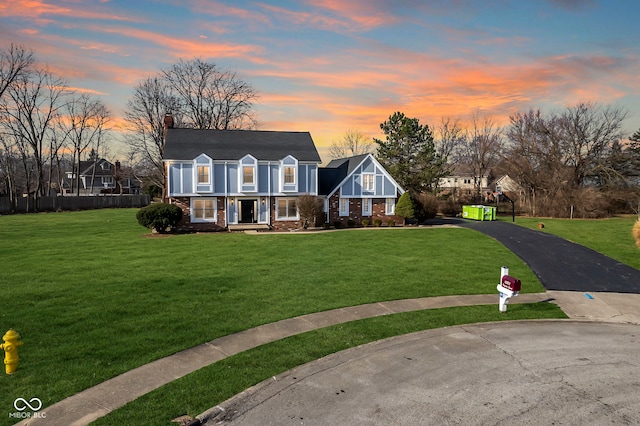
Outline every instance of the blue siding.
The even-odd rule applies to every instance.
[[[307,165],[300,165],[299,164],[297,174],[298,172],[298,191],[301,193],[309,193],[311,192],[308,186],[307,178],[309,173],[308,169],[309,169]]]
[[[316,193],[317,189],[317,165],[309,165],[308,168],[308,179],[307,186],[308,190],[306,190],[310,193]]]
[[[182,184],[183,192],[186,193],[192,193],[194,184],[193,179],[193,164],[182,164],[182,180],[183,180]]]
[[[368,173],[372,173],[375,171],[375,167],[373,162],[369,159],[366,159],[362,164],[362,172]]]
[[[384,192],[382,195],[386,196],[393,197],[395,198],[396,194],[396,188],[392,182],[386,177],[384,177]]]
[[[258,221],[261,222],[267,222],[267,214],[269,206],[268,205],[265,198],[261,198],[258,202]],[[263,199],[265,202],[265,204],[262,204]]]
[[[354,195],[353,192],[353,176],[350,176],[345,182],[341,188],[341,195],[346,196],[350,196]]]
[[[378,196],[384,195],[384,190],[383,183],[386,179],[384,176],[380,175],[376,175],[375,180],[375,195]]]
[[[170,192],[175,194],[176,193],[182,193],[181,184],[181,169],[179,164],[171,164],[169,168],[169,172]]]
[[[361,180],[362,182],[362,176],[360,175],[355,175],[354,178],[354,184],[353,189],[354,187],[353,194],[355,196],[361,196],[362,194],[362,185]]]
[[[233,193],[237,193],[238,191],[238,165],[236,164],[230,164],[226,167],[228,167],[228,180],[227,178],[228,186],[228,192]]]
[[[271,165],[271,171],[270,169],[271,175],[271,193],[278,193],[280,192],[279,185],[279,167],[276,165]]]
[[[258,165],[258,177],[257,175],[258,183],[258,192],[263,193],[267,193],[269,188],[268,189],[268,185],[269,165]]]
[[[228,202],[226,206],[227,210],[227,223],[236,223],[236,204],[232,205]]]
[[[225,193],[225,164],[213,164],[214,187],[214,193]]]

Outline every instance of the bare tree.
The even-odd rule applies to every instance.
[[[437,153],[444,159],[443,173],[448,176],[453,170],[459,157],[458,153],[461,147],[465,146],[467,134],[464,128],[463,124],[459,118],[447,116],[448,117],[441,117],[440,124],[436,127],[434,140]]]
[[[76,186],[76,195],[80,195],[80,166],[83,155],[90,146],[95,152],[99,152],[111,118],[110,112],[101,100],[87,94],[74,95],[64,106],[63,113],[58,121],[58,129],[61,133],[61,140],[71,149],[73,157],[73,176]]]
[[[597,192],[622,173],[624,165],[619,160],[624,158],[618,142],[623,135],[622,124],[627,115],[624,110],[608,106],[602,107],[587,103],[580,103],[561,112],[545,116],[538,110],[532,110],[527,113],[516,113],[510,117],[511,121],[507,134],[510,144],[506,157],[509,173],[525,191],[530,214],[568,216],[574,206],[583,211],[578,213],[587,216],[593,214],[603,195]]]
[[[606,159],[614,143],[618,141],[624,137],[623,123],[629,114],[621,107],[605,106],[589,103],[580,103],[575,106],[566,109],[560,116],[561,129],[567,166],[573,170],[573,182],[577,187],[583,184],[587,176],[592,176],[602,173],[606,167]]]
[[[376,147],[372,140],[358,130],[349,129],[343,136],[341,140],[333,142],[330,147],[329,154],[332,159],[336,159],[345,158],[368,153],[372,153],[375,151]]]
[[[17,147],[23,160],[23,166],[25,170],[27,192],[34,195],[36,202],[38,197],[46,194],[46,185],[44,180],[45,148],[51,133],[54,119],[58,114],[63,101],[63,97],[67,90],[66,83],[62,78],[55,76],[46,69],[38,69],[20,77],[6,92],[8,102],[2,105],[0,113],[3,126],[8,137],[12,139],[12,143]]]
[[[462,143],[459,146],[459,162],[468,166],[474,178],[474,182],[475,192],[478,197],[482,197],[482,185],[483,177],[487,176],[490,170],[496,165],[499,160],[499,156],[503,147],[502,130],[492,118],[476,113],[470,118],[466,138],[459,139]]]
[[[34,63],[33,53],[28,51],[22,46],[12,44],[5,50],[0,52],[0,100],[2,99],[5,92],[13,83],[27,72],[31,68]]]
[[[146,170],[147,176],[151,183],[164,190],[165,184],[165,171],[162,161],[164,149],[164,136],[165,132],[164,123],[166,114],[173,112],[172,119],[180,124],[179,105],[177,98],[172,95],[170,86],[163,79],[156,77],[150,77],[136,86],[133,96],[128,102],[125,117],[128,123],[130,132],[128,139],[135,161],[143,165],[142,169]]]
[[[219,70],[214,63],[205,62],[200,59],[194,59],[189,61],[182,60],[162,72],[162,76],[178,96],[185,124],[200,129],[229,129],[252,128],[257,124],[252,114],[253,104],[258,95],[250,84],[240,79],[234,72]]]

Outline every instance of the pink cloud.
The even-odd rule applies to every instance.
[[[140,22],[140,19],[128,16],[118,15],[104,11],[105,12],[96,11],[85,8],[83,3],[76,3],[71,7],[67,7],[50,4],[40,0],[4,0],[0,5],[0,16],[7,17],[15,17],[26,18],[40,25],[44,25],[53,22],[55,17],[61,16],[90,19],[125,21]]]

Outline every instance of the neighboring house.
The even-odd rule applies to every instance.
[[[522,190],[521,186],[514,180],[510,176],[505,174],[500,177],[494,181],[493,188],[497,193],[506,193],[517,194],[521,192]]]
[[[362,156],[357,164],[355,159],[336,160],[329,165],[328,172],[320,168],[321,160],[310,134],[306,132],[259,131],[251,130],[205,130],[172,128],[170,118],[165,133],[164,161],[167,179],[167,202],[179,205],[185,214],[180,228],[184,230],[217,230],[238,228],[293,229],[301,227],[301,221],[296,206],[296,199],[302,195],[325,196],[333,201],[325,204],[329,218],[339,219],[386,216],[392,212],[398,192],[403,191],[372,157]],[[339,200],[345,200],[348,207],[346,215],[338,214]],[[386,210],[379,212],[380,201]],[[327,183],[320,181],[330,177],[331,181]],[[363,191],[362,178],[367,182]]]
[[[325,210],[328,222],[355,220],[358,223],[365,219],[373,220],[380,219],[384,222],[391,220],[402,222],[401,218],[395,216],[395,205],[398,198],[404,191],[377,160],[369,153],[348,158],[332,160],[325,168],[319,169],[319,194],[325,198]]]
[[[112,163],[103,158],[92,161],[81,161],[79,169],[79,180],[75,176],[74,172],[67,172],[63,180],[62,187],[65,194],[74,195],[78,193],[76,184],[79,182],[80,188],[79,195],[98,195],[107,193],[120,194],[136,194],[140,192],[141,184],[137,179],[132,179],[124,175],[121,169],[120,162]]]
[[[474,176],[474,174],[466,168],[461,166],[457,166],[452,173],[452,174],[439,180],[439,187],[441,192],[444,193],[455,194],[460,196],[469,195],[475,195],[477,191],[477,184],[479,181],[482,192],[485,193],[488,189],[488,176],[485,175],[481,177]]]

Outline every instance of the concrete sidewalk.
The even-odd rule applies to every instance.
[[[497,310],[498,294],[485,295],[449,296],[391,301],[351,307],[301,316],[258,327],[214,340],[142,366],[86,390],[41,410],[47,413],[46,419],[29,419],[17,424],[24,425],[84,425],[157,388],[197,370],[235,354],[273,341],[320,328],[355,320],[397,313],[445,307],[495,304]],[[522,294],[512,299],[511,304],[520,303],[551,302],[557,304],[571,319],[610,322],[640,324],[640,295],[628,294],[596,293],[590,294],[554,291],[544,293]]]

